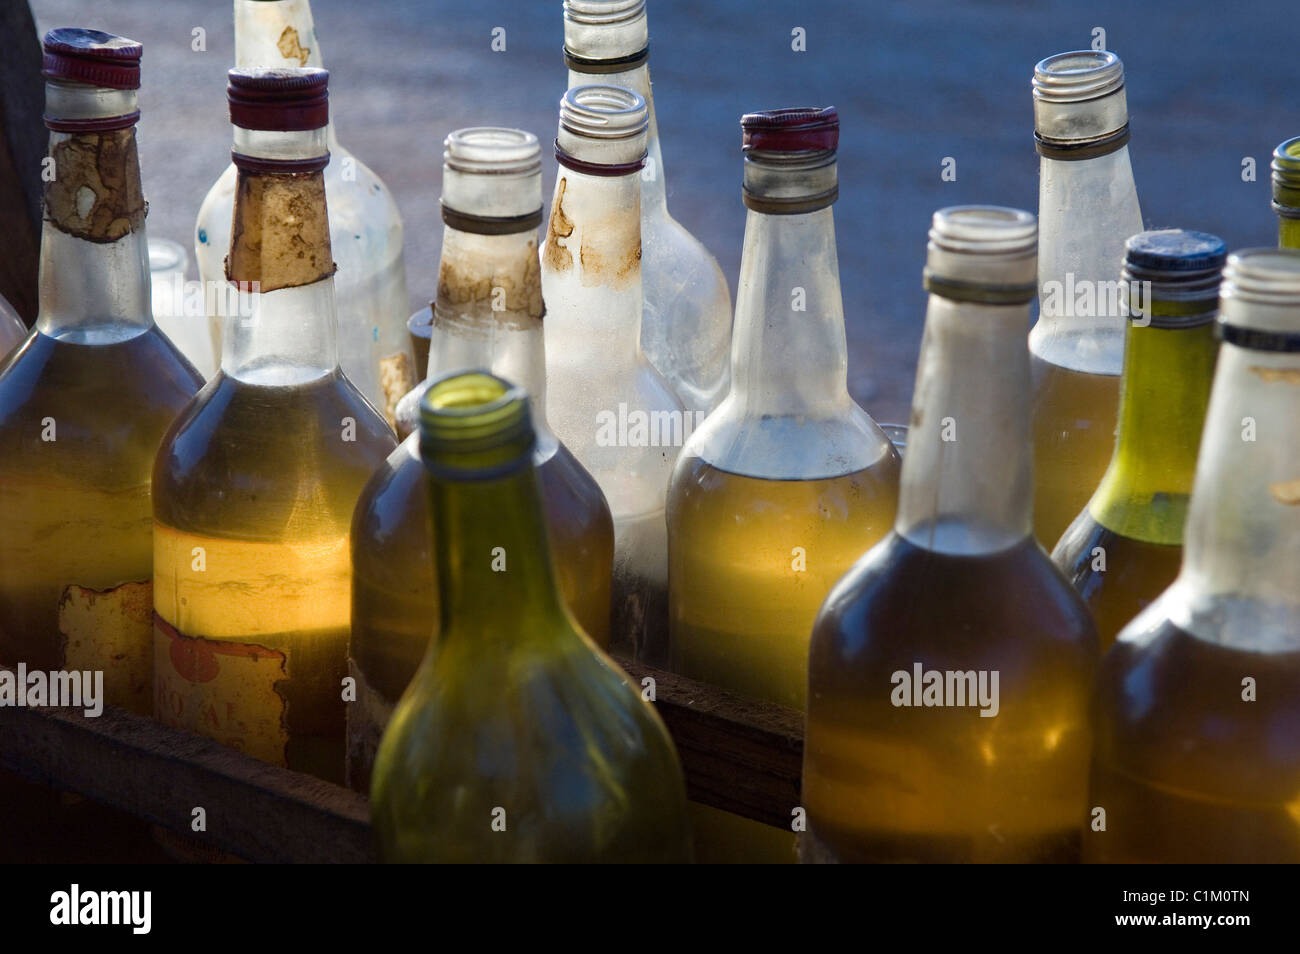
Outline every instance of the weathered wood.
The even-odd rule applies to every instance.
[[[4,236],[4,254],[0,258],[0,292],[30,326],[36,315],[41,205],[40,161],[44,158],[47,133],[43,123],[44,86],[41,74],[42,55],[33,17],[26,1],[0,3],[0,37],[4,37],[5,55],[0,58],[0,231]]]
[[[672,735],[684,768],[689,796],[694,801],[789,830],[794,807],[799,807],[803,741],[803,718],[800,712],[735,694],[661,670],[653,669],[620,657],[619,662],[639,685],[646,676],[655,679],[656,707]]]
[[[367,799],[349,790],[303,774],[272,766],[199,736],[168,728],[150,719],[108,706],[93,719],[74,709],[0,707],[0,766],[26,779],[72,791],[247,860],[265,862],[367,862],[375,859]],[[191,832],[192,810],[201,806],[206,812],[206,833]]]

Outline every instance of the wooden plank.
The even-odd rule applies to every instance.
[[[618,661],[639,685],[646,676],[655,679],[656,707],[673,737],[684,769],[690,799],[789,831],[793,809],[799,805],[803,742],[803,714],[771,703],[757,701],[620,657]]]
[[[88,718],[78,709],[0,707],[0,766],[26,779],[75,792],[252,862],[367,862],[375,860],[367,799],[347,789],[303,774],[272,766],[199,736],[168,728],[150,719],[106,705],[100,717]],[[191,832],[192,811],[197,806],[206,811],[206,834]]]
[[[0,257],[0,291],[30,327],[37,310],[37,282],[42,192],[41,161],[46,152],[47,132],[42,119],[44,104],[44,82],[41,76],[42,54],[32,14],[26,1],[0,3],[0,36],[4,36],[5,54],[0,60],[0,228],[4,236],[4,255]]]

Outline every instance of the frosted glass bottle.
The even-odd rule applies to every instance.
[[[732,310],[728,284],[714,256],[669,213],[664,173],[648,65],[648,30],[645,0],[564,0],[565,52],[570,88],[591,84],[608,84],[633,90],[646,100],[648,111],[647,157],[641,173],[641,217],[644,309],[640,339],[647,358],[664,375],[689,410],[709,412],[727,395]]]
[[[338,267],[335,277],[340,367],[358,390],[394,424],[396,402],[416,384],[414,359],[405,325],[409,312],[403,255],[403,227],[396,203],[381,179],[337,141],[332,121],[327,134],[331,161],[324,172],[334,259]],[[308,0],[234,0],[236,66],[242,68],[323,66]],[[224,282],[224,258],[229,245],[236,172],[233,163],[225,170],[204,199],[196,221],[195,248],[201,281]],[[213,351],[189,356],[207,376],[215,373],[221,353],[222,316],[209,314]]]

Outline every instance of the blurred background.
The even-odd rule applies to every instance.
[[[1033,149],[1030,80],[1035,62],[1052,53],[1092,46],[1095,27],[1125,63],[1135,174],[1146,226],[1195,228],[1223,235],[1231,248],[1276,243],[1267,171],[1273,146],[1300,132],[1294,101],[1295,3],[1278,0],[1224,4],[1120,0],[985,0],[959,3],[853,0],[649,2],[651,67],[671,212],[714,252],[735,291],[743,232],[739,116],[747,110],[800,105],[836,105],[841,115],[840,194],[836,216],[853,394],[880,421],[906,421],[924,314],[921,272],[930,213],[941,206],[981,201],[1036,210],[1038,159]],[[339,139],[388,183],[404,217],[411,311],[434,296],[442,225],[439,214],[442,139],[456,127],[487,124],[521,126],[548,142],[554,137],[557,103],[566,85],[560,0],[312,0],[316,32],[331,81],[331,105]],[[203,196],[230,159],[224,73],[233,62],[232,3],[223,0],[30,0],[39,30],[79,25],[123,34],[144,43],[140,138],[150,237],[175,239],[193,255],[193,222]],[[505,28],[506,51],[490,49],[495,27]],[[956,181],[941,179],[944,157],[955,159]],[[806,32],[806,52],[791,50],[795,27]],[[1255,181],[1243,181],[1243,159],[1255,159]],[[193,51],[193,30],[205,30],[206,51]],[[555,164],[547,155],[548,206]]]

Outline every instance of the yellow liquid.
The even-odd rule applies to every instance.
[[[165,430],[203,382],[160,331],[155,328],[121,343],[83,346],[36,334],[12,358],[0,378],[0,662],[43,670],[103,670],[106,701],[147,715],[151,710],[152,663],[150,609],[151,525],[150,479],[156,452]]]
[[[1077,860],[1085,809],[1090,741],[1088,705],[1097,652],[1096,635],[1086,609],[1031,538],[994,555],[960,556],[931,552],[891,534],[832,591],[817,621],[810,657],[810,690],[802,788],[809,830],[801,849],[805,857],[853,862],[1008,862]],[[981,705],[896,705],[895,673],[913,674],[917,662],[926,670],[966,672],[998,672],[997,715],[983,717]]]
[[[822,480],[770,480],[727,473],[697,458],[682,463],[673,482],[669,504],[670,621],[674,670],[688,677],[791,708],[802,709],[806,701],[808,644],[816,614],[831,586],[891,528],[897,508],[899,457],[892,453],[868,469]]]
[[[367,487],[358,503],[353,538],[353,593],[350,665],[358,684],[358,700],[347,708],[348,785],[367,793],[378,742],[396,704],[419,666],[437,626],[438,606],[429,529],[428,490],[423,462],[403,448],[397,466],[386,466]],[[537,469],[553,552],[553,565],[562,596],[581,628],[603,649],[609,645],[611,574],[614,548],[613,523],[599,487],[563,446]]]
[[[1300,694],[1300,650],[1267,653],[1238,650],[1192,636],[1166,620],[1135,639],[1119,640],[1105,659],[1098,679],[1096,740],[1089,805],[1105,809],[1105,831],[1095,830],[1095,818],[1084,832],[1084,860],[1112,863],[1300,863]],[[1243,700],[1243,679],[1255,679],[1255,700]]]
[[[1118,412],[1120,375],[1089,374],[1060,367],[1031,353],[1031,375],[1033,391],[1032,432],[1034,459],[1034,534],[1049,553],[1092,496],[1108,466],[1113,453]]]
[[[351,596],[349,533],[353,506],[366,480],[395,446],[391,432],[364,399],[336,373],[293,387],[257,386],[219,374],[169,434],[154,488],[155,715],[166,724],[207,735],[264,760],[337,782],[343,779],[346,658]]]

